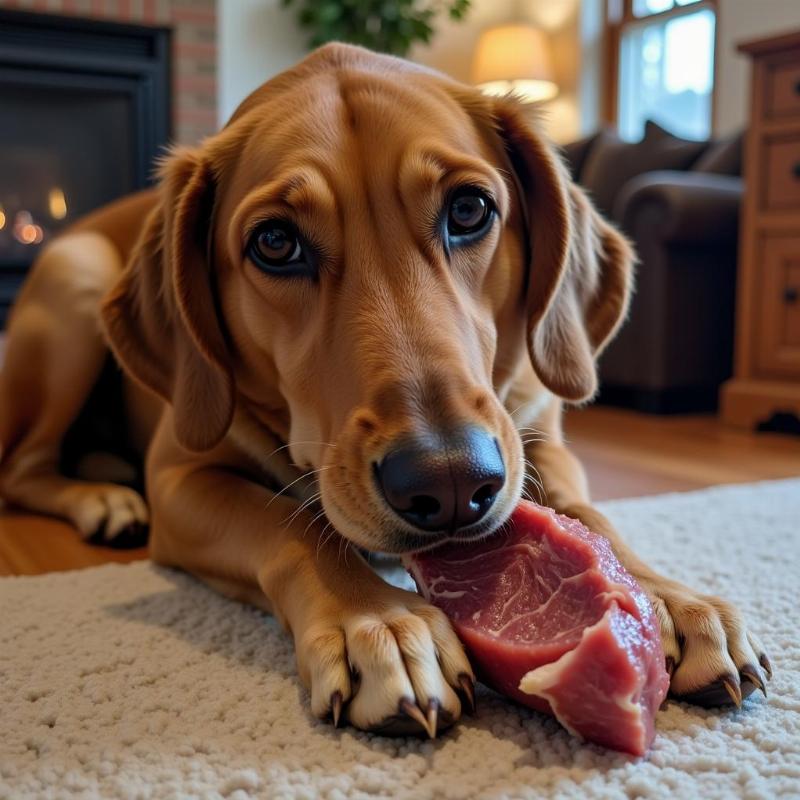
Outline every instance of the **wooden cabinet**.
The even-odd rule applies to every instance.
[[[798,88],[800,84],[800,62],[780,63],[770,70],[767,77],[767,112],[770,117],[779,117],[783,115],[800,115],[800,92]]]
[[[754,355],[760,374],[773,375],[776,379],[800,377],[800,235],[794,236],[771,236],[764,239],[762,270],[763,281],[760,291],[758,315],[760,323],[759,327],[758,350]]]
[[[738,49],[752,57],[752,90],[744,173],[746,186],[741,223],[741,240],[737,295],[735,376],[722,387],[721,414],[725,422],[742,427],[753,427],[777,414],[793,414],[800,420],[800,31],[793,34],[745,43]]]
[[[800,209],[800,132],[799,134],[782,137],[767,137],[764,146],[764,168],[762,172],[762,197],[764,201],[763,210],[769,211],[787,209]]]

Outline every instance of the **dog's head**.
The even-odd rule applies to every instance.
[[[245,101],[224,130],[197,149],[176,151],[163,166],[161,193],[126,272],[104,306],[104,319],[114,350],[130,372],[173,404],[177,441],[190,450],[212,449],[227,433],[237,403],[286,440],[296,465],[317,470],[325,514],[343,535],[369,549],[401,552],[426,546],[450,536],[465,538],[485,533],[504,521],[519,498],[524,475],[521,439],[502,401],[519,372],[527,351],[543,390],[572,401],[585,400],[596,390],[595,357],[625,314],[632,254],[624,239],[598,216],[519,104],[509,99],[491,99],[435,73],[354,47],[329,45],[263,86]]]

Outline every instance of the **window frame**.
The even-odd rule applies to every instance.
[[[621,45],[624,34],[629,27],[652,21],[662,21],[693,13],[703,9],[710,9],[715,14],[713,68],[713,83],[711,95],[711,113],[710,128],[712,137],[716,129],[718,72],[719,68],[718,50],[719,46],[719,0],[702,0],[683,6],[674,5],[668,10],[637,17],[633,12],[633,0],[604,0],[604,12],[605,24],[604,39],[605,63],[601,109],[602,122],[611,125],[614,129],[618,129],[619,85],[619,72]]]

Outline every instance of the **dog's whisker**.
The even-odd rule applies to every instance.
[[[541,497],[542,493],[541,487],[533,482],[529,480],[528,485],[524,485],[521,493],[524,498],[533,502],[538,502],[537,498],[534,495],[532,489],[535,486],[538,496]]]
[[[526,477],[528,482],[534,486],[537,490],[540,496],[542,497],[545,495],[545,491],[543,483],[540,476],[528,475]]]
[[[321,532],[316,551],[316,556],[318,560],[321,550],[336,533],[336,531],[331,522],[328,522]],[[329,527],[331,532],[326,536]]]
[[[546,497],[546,493],[541,476],[538,470],[531,461],[524,457],[519,460],[526,468],[526,473],[525,477],[526,481],[531,483],[537,488],[540,499],[539,502],[543,502]]]
[[[519,431],[529,431],[541,435],[545,435],[545,431],[534,426],[523,426],[518,428]]]
[[[282,523],[282,527],[287,527],[292,524],[297,517],[305,509],[302,506],[297,509]]]
[[[318,492],[308,498],[284,520],[282,521],[281,526],[285,527],[293,522],[296,517],[304,510],[311,505],[321,499],[321,492]]]
[[[527,467],[539,473],[532,461],[523,455],[520,459],[520,462],[524,464]]]
[[[282,521],[281,525],[286,525],[291,524],[298,515],[306,508],[321,497],[321,492],[317,492],[319,493],[313,494],[302,503],[295,509]]]
[[[508,411],[509,416],[513,418],[514,415],[521,409],[531,401],[526,401],[517,406],[513,411],[509,412]]]
[[[549,440],[547,432],[531,426],[523,426],[516,429],[524,445],[526,445],[537,442],[545,442]]]
[[[347,559],[348,550],[350,547],[351,543],[348,539],[344,539],[345,544],[343,550],[343,555],[345,567],[349,567]]]
[[[325,515],[325,512],[323,508],[318,514],[313,517],[306,527],[300,537],[304,537],[308,531],[319,519]]]
[[[520,440],[528,442],[543,442],[547,440],[543,437],[533,433],[528,433],[520,436]]]
[[[267,504],[266,508],[269,508],[273,502],[285,492],[297,483],[302,480],[306,479],[309,476],[303,474],[285,486],[277,492],[274,495]]]
[[[327,465],[316,469],[303,474],[285,486],[273,496],[267,504],[267,508],[279,497],[285,492],[300,481],[305,479],[312,480],[316,480],[315,476],[322,472],[331,468],[331,465]]]
[[[323,538],[328,527],[329,523],[327,523],[324,527],[317,540],[317,544],[316,548],[315,555],[318,561],[323,542]]]
[[[348,566],[347,557],[347,553],[350,542],[348,539],[341,535],[339,545],[337,552],[337,565],[342,558],[343,558],[345,566],[346,568]]]
[[[278,447],[267,455],[264,460],[267,461],[278,453],[294,445],[317,445],[335,448],[338,446],[333,443],[314,441],[298,441],[296,442],[291,442]]]

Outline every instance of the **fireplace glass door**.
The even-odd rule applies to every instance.
[[[149,185],[155,161],[168,142],[170,130],[170,33],[168,29],[0,9],[0,328],[34,258],[50,239],[78,218],[112,200]]]
[[[122,95],[65,88],[57,90],[28,87],[5,87],[0,115],[0,263],[11,269],[22,269],[52,236],[75,219],[131,190],[137,183],[131,156],[133,131],[128,100]]]

